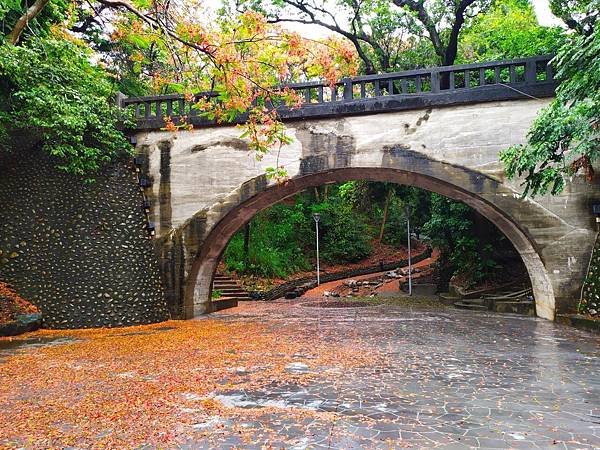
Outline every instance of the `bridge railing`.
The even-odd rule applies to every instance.
[[[281,107],[284,117],[293,118],[324,116],[340,114],[383,111],[387,109],[403,109],[401,103],[415,106],[437,103],[431,99],[437,96],[442,104],[465,103],[471,98],[475,101],[504,99],[500,94],[512,88],[512,96],[520,92],[526,96],[531,96],[530,92],[537,93],[536,86],[545,85],[542,96],[547,96],[555,84],[550,63],[552,55],[541,56],[511,60],[438,67],[408,71],[362,76],[343,79],[332,86],[325,82],[296,83],[287,85],[302,97],[302,105],[296,109]],[[203,92],[189,98],[179,94],[124,98],[120,102],[141,129],[162,128],[168,116],[176,121],[185,116],[193,124],[210,125],[211,121],[203,117],[194,106],[201,98],[217,101],[217,94],[213,92]],[[388,105],[377,108],[374,102],[384,100],[376,105]],[[421,102],[413,101],[420,96]],[[393,104],[386,100],[394,98]],[[483,92],[489,92],[488,97]]]

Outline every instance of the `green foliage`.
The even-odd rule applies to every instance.
[[[278,204],[260,213],[251,221],[250,230],[250,241],[247,267],[244,266],[244,236],[242,230],[233,237],[226,250],[223,259],[228,270],[266,277],[274,277],[283,278],[295,272],[308,270],[311,266],[305,253],[304,245],[306,240],[314,240],[314,232],[310,226],[308,215],[304,205],[302,203],[292,206]]]
[[[368,256],[372,250],[369,240],[368,228],[364,218],[352,210],[350,206],[341,202],[324,202],[312,206],[312,212],[322,214],[319,224],[321,243],[321,256],[324,261],[332,263],[356,262]]]
[[[45,152],[59,159],[59,168],[68,172],[81,175],[93,172],[120,153],[129,151],[130,147],[122,133],[117,130],[118,110],[112,99],[114,94],[113,85],[102,70],[90,63],[90,52],[67,40],[32,38],[22,46],[0,45],[0,95],[3,107],[0,111],[0,126],[5,130],[3,146],[8,147],[8,135],[21,133],[36,136]]]
[[[496,3],[490,11],[477,17],[470,26],[463,31],[460,44],[460,62],[490,61],[555,53],[564,41],[563,31],[558,27],[546,27],[539,25],[534,11],[529,2],[521,0],[505,0]]]
[[[38,15],[28,22],[27,26],[23,32],[21,39],[23,42],[34,36],[37,38],[47,38],[51,33],[51,25],[63,22],[67,19],[72,3],[68,0],[50,0]],[[27,10],[34,1],[29,2],[24,0],[0,0],[0,20],[3,26],[0,32],[0,44],[5,39],[4,31],[7,35],[17,21]]]
[[[432,244],[440,249],[450,266],[452,275],[465,277],[473,285],[491,276],[499,266],[492,257],[494,249],[491,245],[482,243],[475,234],[474,223],[474,211],[467,205],[437,194],[431,194],[431,219],[424,224],[423,231],[431,240]]]
[[[222,295],[222,291],[220,290],[213,289],[211,295],[211,299],[216,300],[214,299],[219,299]]]
[[[391,200],[388,212],[388,216],[385,224],[383,238],[383,243],[397,247],[407,247],[407,226],[406,215],[404,209],[404,203],[398,198],[395,197]]]
[[[568,41],[560,50],[554,61],[556,69],[556,77],[560,82],[555,100],[539,114],[530,131],[527,144],[514,146],[503,152],[501,156],[506,168],[507,175],[511,178],[524,175],[524,195],[540,195],[549,191],[553,194],[558,194],[564,189],[566,181],[578,170],[582,169],[590,181],[593,176],[593,164],[599,159],[600,152],[600,32],[597,28],[586,34],[575,34],[569,37]]]

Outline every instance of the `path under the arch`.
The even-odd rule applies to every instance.
[[[0,379],[12,380],[8,389],[0,390],[0,447],[38,448],[90,447],[127,448],[301,449],[426,448],[532,448],[591,449],[600,447],[600,337],[536,318],[469,312],[410,303],[391,306],[334,309],[312,307],[303,299],[296,301],[252,302],[191,321],[178,321],[130,329],[42,332],[25,337],[53,338],[54,347],[25,346],[15,349],[20,340],[9,341],[10,350],[1,350],[6,341],[0,340]]]
[[[321,297],[326,293],[334,290],[350,280],[362,281],[385,276],[390,270],[374,273],[323,283],[316,287],[305,292],[303,297],[308,298]],[[399,294],[399,283],[409,280],[407,276],[402,276],[395,279],[391,278],[387,280],[379,287],[373,290],[377,293],[394,294]],[[430,257],[411,265],[412,269],[423,270],[429,270],[439,257],[439,249],[434,249]],[[413,276],[417,280],[421,275],[421,273],[414,273]],[[408,271],[408,266],[398,268]]]

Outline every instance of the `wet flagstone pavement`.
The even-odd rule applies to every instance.
[[[289,371],[318,371],[332,374],[331,380],[306,386],[275,386],[256,392],[223,391],[217,395],[220,400],[240,407],[275,406],[281,408],[301,408],[336,413],[331,422],[308,419],[303,423],[291,422],[269,412],[259,421],[278,431],[282,441],[270,443],[276,449],[296,438],[298,443],[287,448],[516,448],[600,448],[600,337],[550,323],[544,320],[508,315],[486,314],[453,310],[439,311],[411,311],[398,307],[338,308],[284,308],[262,304],[244,306],[244,311],[230,310],[219,313],[224,320],[243,320],[256,315],[266,318],[276,328],[278,323],[294,323],[298,332],[318,333],[322,339],[334,341],[360,339],[384,350],[389,358],[387,366],[359,368],[349,373],[338,374],[331,368],[312,366],[310,358],[297,355],[297,362]],[[229,431],[232,424],[224,423],[221,439],[195,443],[207,446],[246,446]]]
[[[217,412],[196,418],[185,431],[185,438],[168,448],[283,448],[290,449],[319,448],[438,448],[591,449],[600,447],[600,336],[580,331],[539,319],[447,309],[434,310],[397,306],[384,306],[353,308],[316,308],[301,299],[296,301],[254,302],[195,321],[198,326],[215,320],[228,326],[259,323],[267,327],[272,338],[315,339],[333,349],[356,345],[357,353],[367,351],[383,356],[371,364],[355,364],[345,369],[334,360],[326,365],[317,364],[317,357],[304,347],[303,353],[284,355],[289,381],[284,378],[250,388],[243,381],[264,369],[259,364],[231,368],[236,380],[220,380],[208,396],[184,394],[187,403],[209,399],[221,406]],[[7,354],[16,350],[0,350],[0,366]],[[226,414],[229,407],[243,413],[234,415]],[[154,332],[169,333],[170,326]],[[153,444],[142,448],[160,448]]]

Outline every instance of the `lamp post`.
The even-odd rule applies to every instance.
[[[592,205],[592,212],[596,217],[595,221],[596,221],[597,228],[600,230],[600,203],[595,203],[593,204]]]
[[[317,285],[320,285],[320,273],[319,252],[319,228],[320,214],[318,213],[313,213],[313,217],[315,222],[316,230],[316,258],[317,280]]]
[[[405,208],[407,223],[407,235],[408,241],[407,239],[408,247],[408,295],[411,296],[412,294],[412,274],[411,251],[411,246],[410,223],[410,208],[407,204]]]

